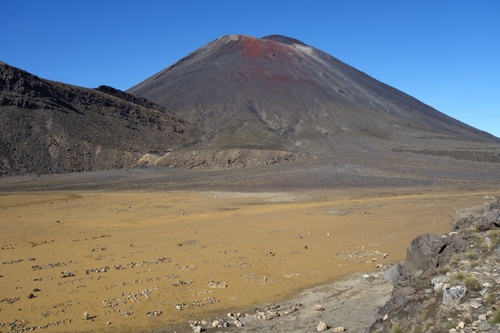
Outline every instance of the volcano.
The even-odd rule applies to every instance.
[[[199,146],[203,148],[248,148],[281,150],[312,153],[318,156],[326,156],[336,152],[341,147],[368,147],[365,149],[377,149],[383,146],[391,150],[416,150],[448,146],[450,142],[499,142],[498,138],[467,125],[440,112],[410,96],[377,80],[325,53],[295,39],[277,35],[268,36],[261,39],[242,35],[228,35],[214,40],[163,70],[128,90],[129,93],[155,102],[196,124],[203,135]]]

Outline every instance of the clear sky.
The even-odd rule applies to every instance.
[[[414,1],[392,0],[317,0],[313,1],[281,0],[212,0],[133,0],[0,0],[0,25],[1,29],[0,60],[44,78],[90,88],[105,84],[122,90],[126,90],[212,40],[227,34],[244,34],[256,37],[279,34],[294,38],[319,49],[455,118],[500,137],[500,0],[422,0]]]

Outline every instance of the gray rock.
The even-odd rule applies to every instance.
[[[490,209],[485,215],[485,220],[490,223],[500,223],[500,209]]]
[[[439,254],[446,245],[442,238],[434,234],[425,234],[417,237],[413,240],[407,250],[407,253],[405,265],[405,269],[410,276],[418,272],[422,272],[422,277],[429,277],[436,272],[436,269],[439,265]]]
[[[448,277],[446,276],[439,276],[437,277],[436,277],[431,280],[431,284],[433,285],[435,293],[436,292],[438,292],[443,289],[443,288],[449,281]]]
[[[384,278],[385,280],[391,282],[394,286],[397,282],[397,278],[401,276],[403,268],[401,264],[399,263],[397,263],[393,265],[384,273]]]
[[[480,321],[478,325],[477,326],[478,330],[481,331],[488,331],[493,327],[486,321]]]
[[[461,300],[466,294],[467,292],[467,288],[463,286],[453,286],[455,287],[445,288],[444,290],[442,302],[443,305],[450,306],[458,304]]]
[[[499,241],[494,248],[494,250],[493,250],[496,255],[500,255],[500,241]]]
[[[458,230],[464,229],[470,227],[476,219],[476,217],[474,216],[470,216],[468,217],[462,218],[455,221],[454,224],[453,230],[457,231]]]
[[[436,274],[438,268],[446,265],[452,256],[458,252],[464,252],[467,248],[467,242],[457,233],[453,232],[442,237],[432,234],[427,234],[421,235],[415,238],[410,245],[407,251],[406,261],[404,267],[404,273],[409,276],[414,276],[416,272],[421,272],[421,278],[428,278],[435,274]]]
[[[486,246],[488,250],[491,250],[493,246],[492,239],[489,237],[485,237],[484,239]]]

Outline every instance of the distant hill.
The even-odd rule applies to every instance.
[[[0,175],[43,174],[112,169],[136,166],[141,157],[150,152],[164,153],[170,150],[191,145],[198,140],[198,132],[192,125],[158,105],[112,88],[103,86],[96,89],[88,89],[42,79],[32,74],[0,62]]]

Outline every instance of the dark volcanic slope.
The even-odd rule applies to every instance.
[[[424,147],[440,145],[448,147],[450,142],[460,141],[473,142],[498,142],[497,138],[469,126],[443,114],[408,95],[376,80],[329,55],[294,39],[281,36],[269,36],[261,39],[240,35],[231,35],[222,37],[204,46],[169,67],[128,90],[133,95],[144,97],[166,107],[196,123],[203,134],[204,147],[244,147],[298,151],[303,150],[321,155],[332,152],[340,145],[354,147],[361,145],[387,149]]]
[[[0,176],[7,175],[55,173],[112,169],[137,165],[140,158],[150,151],[166,152],[167,150],[189,145],[198,140],[198,133],[194,127],[160,106],[109,87],[100,87],[96,89],[88,89],[45,80],[0,62]]]

